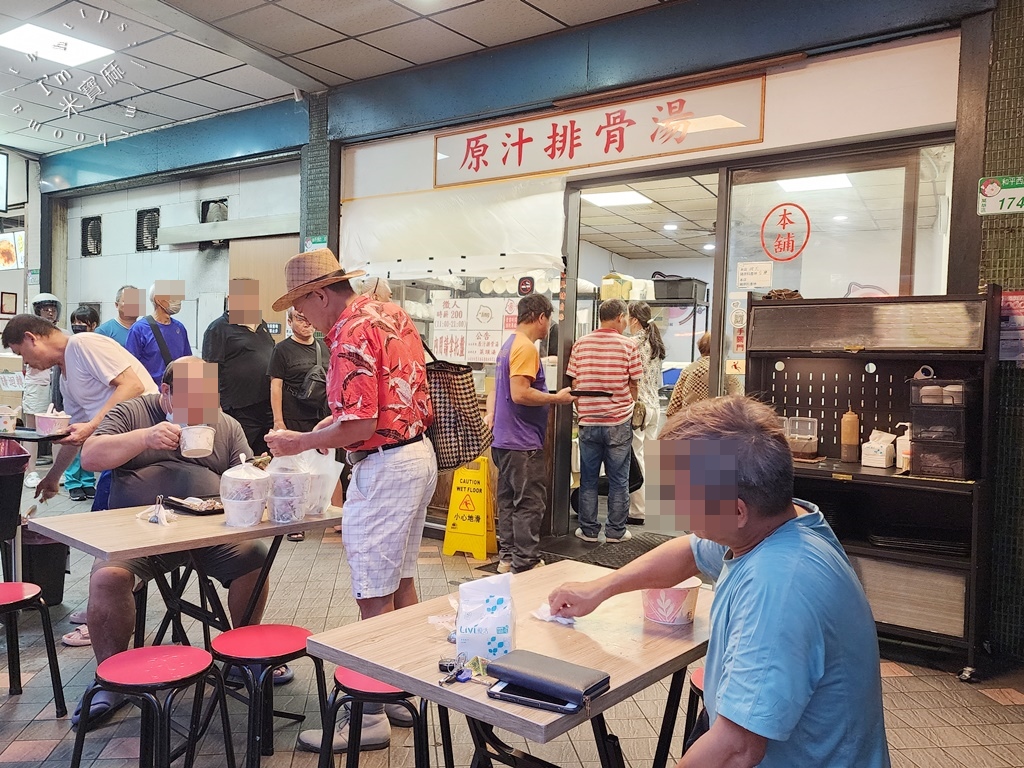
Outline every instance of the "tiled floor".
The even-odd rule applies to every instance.
[[[1024,766],[1024,678],[1014,672],[971,685],[956,680],[953,669],[939,670],[922,656],[911,656],[896,647],[901,660],[882,663],[887,726],[894,768],[975,768]],[[300,624],[316,631],[356,620],[357,611],[349,589],[341,537],[331,531],[312,530],[304,543],[284,543],[274,567],[272,589],[266,620]],[[24,615],[21,625],[25,693],[15,698],[7,695],[6,655],[0,661],[0,766],[67,766],[75,738],[68,719],[55,719],[39,624],[34,616]],[[610,730],[620,737],[629,766],[650,766],[668,688],[663,683],[612,709],[607,715]],[[109,723],[87,737],[84,765],[101,768],[137,765],[138,752],[138,713],[126,706]],[[422,544],[417,585],[422,599],[448,594],[462,581],[482,575],[474,569],[482,563],[462,556],[446,557],[440,553],[440,542],[428,539]],[[561,766],[588,768],[599,764],[590,728],[581,728],[548,744],[530,744],[506,734],[509,743]],[[91,558],[72,551],[72,572],[67,578],[64,603],[50,610],[58,636],[71,629],[67,615],[85,604]],[[316,727],[317,703],[311,664],[295,663],[296,680],[278,689],[275,703],[281,708],[306,712],[309,727]],[[95,667],[91,649],[57,646],[70,709],[91,680]],[[262,759],[266,768],[315,767],[315,754],[293,751],[300,725],[278,720],[274,756]],[[395,728],[390,749],[363,754],[362,767],[413,766],[410,731]],[[197,768],[221,768],[225,764],[220,732],[215,725],[200,747]],[[453,713],[457,766],[469,766],[471,756],[470,736],[461,717]],[[245,723],[243,705],[230,701],[237,758],[242,760]],[[44,514],[87,510],[88,506],[62,496],[42,509]],[[147,625],[152,632],[160,616],[160,600],[151,598]],[[439,740],[435,729],[432,764],[441,765]],[[678,737],[672,757],[678,758]]]

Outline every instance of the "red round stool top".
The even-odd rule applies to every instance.
[[[695,690],[698,694],[703,695],[704,685],[704,668],[702,667],[695,670],[691,673],[690,683],[691,689]]]
[[[282,624],[262,624],[236,628],[221,634],[212,640],[211,646],[219,655],[236,659],[271,659],[305,651],[307,638],[312,635],[311,631],[298,626]]]
[[[23,582],[0,582],[0,606],[10,605],[33,600],[41,594],[41,588],[35,584]]]
[[[404,694],[402,690],[389,685],[357,672],[343,667],[338,667],[335,671],[335,681],[346,692],[354,694],[364,693],[373,694]]]
[[[97,678],[114,684],[129,686],[133,685],[148,686],[174,683],[202,673],[212,665],[213,657],[205,649],[186,646],[169,645],[146,647],[126,650],[107,659],[98,665],[96,672]]]

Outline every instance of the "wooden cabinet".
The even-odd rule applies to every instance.
[[[750,301],[746,393],[774,406],[779,415],[817,418],[820,462],[795,464],[795,495],[818,505],[843,544],[868,596],[881,635],[959,650],[967,655],[963,677],[968,679],[987,640],[990,609],[991,514],[988,479],[993,440],[1000,289],[992,285],[984,295],[961,297],[910,297],[832,300]],[[971,381],[980,391],[971,424],[955,435],[966,462],[977,470],[966,479],[927,477],[840,461],[840,420],[849,407],[860,415],[861,443],[876,429],[899,434],[896,425],[922,413],[920,403],[912,403],[912,380],[923,365],[931,367],[939,379]]]

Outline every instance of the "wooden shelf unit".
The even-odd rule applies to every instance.
[[[819,454],[828,458],[816,464],[796,463],[795,495],[819,505],[836,532],[864,586],[881,635],[962,650],[967,657],[963,677],[969,677],[989,636],[992,519],[987,474],[993,449],[1001,288],[990,285],[985,295],[776,301],[749,299],[746,393],[773,406],[781,416],[815,417],[819,424]],[[899,434],[895,424],[911,421],[910,380],[922,365],[930,365],[942,379],[979,379],[982,389],[981,426],[970,434],[966,449],[978,457],[980,471],[973,481],[914,476],[840,461],[840,419],[850,406],[860,417],[860,442],[865,442],[873,429]],[[904,548],[876,545],[879,536],[910,540]],[[923,542],[943,542],[943,549]]]

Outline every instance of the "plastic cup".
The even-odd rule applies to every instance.
[[[270,468],[271,487],[270,496],[282,499],[287,498],[303,498],[308,494],[310,485],[310,476],[308,472],[283,469],[278,470]]]
[[[268,517],[271,522],[278,523],[289,523],[304,520],[308,503],[304,497],[272,497],[267,498],[268,508]]]
[[[699,577],[693,577],[673,587],[665,589],[642,589],[642,600],[645,619],[662,624],[677,625],[692,623],[701,584]]]
[[[262,521],[265,504],[263,499],[247,500],[238,500],[222,499],[225,513],[225,525],[232,527],[249,527],[257,525]]]
[[[213,427],[206,425],[182,426],[179,443],[180,451],[182,456],[188,458],[201,458],[211,455],[214,446],[215,432]]]
[[[17,420],[13,414],[2,414],[0,417],[0,432],[5,433],[15,433]]]

